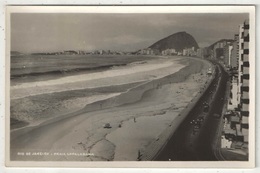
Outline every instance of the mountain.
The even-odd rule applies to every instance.
[[[186,48],[190,48],[195,47],[195,49],[196,51],[199,47],[195,39],[189,34],[185,32],[179,32],[174,34],[173,34],[169,36],[158,41],[149,47],[149,48],[154,49],[158,49],[156,50],[162,51],[168,49],[174,49],[178,52],[181,51]]]

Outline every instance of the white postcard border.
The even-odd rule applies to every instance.
[[[5,68],[6,72],[5,89],[6,97],[5,95],[6,127],[6,162],[7,166],[32,167],[106,167],[104,168],[112,167],[119,167],[124,168],[128,167],[145,168],[167,168],[171,167],[186,168],[251,168],[255,165],[255,119],[255,67],[251,65],[251,64],[255,64],[255,8],[252,6],[209,6],[205,8],[205,6],[139,6],[141,7],[133,6],[97,6],[99,7],[93,6],[8,6],[6,12],[6,63]],[[148,162],[122,162],[124,161],[116,162],[117,161],[109,162],[37,162],[22,162],[10,161],[10,158],[8,157],[9,149],[10,132],[8,124],[10,124],[10,104],[9,100],[10,96],[9,85],[10,87],[10,53],[10,13],[14,13],[19,13],[90,13],[173,13],[237,13],[241,13],[245,12],[250,14],[250,28],[254,28],[250,32],[250,86],[252,88],[250,91],[250,98],[252,98],[252,102],[250,102],[250,113],[251,115],[249,119],[250,123],[250,132],[254,132],[254,133],[250,133],[250,145],[249,149],[250,155],[248,162],[228,161],[222,162],[158,162],[154,161]],[[184,11],[188,9],[188,12]]]

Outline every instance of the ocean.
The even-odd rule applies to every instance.
[[[132,56],[128,55],[20,55],[18,56],[11,56],[11,78],[22,76],[31,75],[31,76],[36,75],[43,75],[49,73],[55,74],[78,71],[91,70],[96,70],[94,69],[102,70],[102,68],[108,68],[114,66],[119,66],[138,61],[153,59],[155,57],[149,56],[141,56],[136,55]]]

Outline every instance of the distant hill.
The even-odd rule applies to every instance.
[[[195,47],[195,49],[196,51],[199,47],[195,39],[189,34],[185,32],[179,32],[174,34],[173,34],[169,36],[158,41],[149,47],[149,48],[154,49],[158,49],[156,50],[162,51],[168,49],[174,49],[178,52],[181,51],[186,48],[190,48]]]

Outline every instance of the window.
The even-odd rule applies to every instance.
[[[244,49],[244,54],[248,54],[247,55],[249,54],[249,49]]]
[[[249,29],[249,27],[250,29],[249,24],[245,25],[244,24],[244,29]]]
[[[247,61],[245,62],[243,62],[243,67],[249,67],[249,62]]]
[[[245,38],[244,36],[244,41],[247,42],[249,42],[249,33]]]
[[[249,124],[241,124],[241,128],[248,129],[249,128]]]
[[[248,79],[249,81],[249,74],[243,74],[243,79]]]

